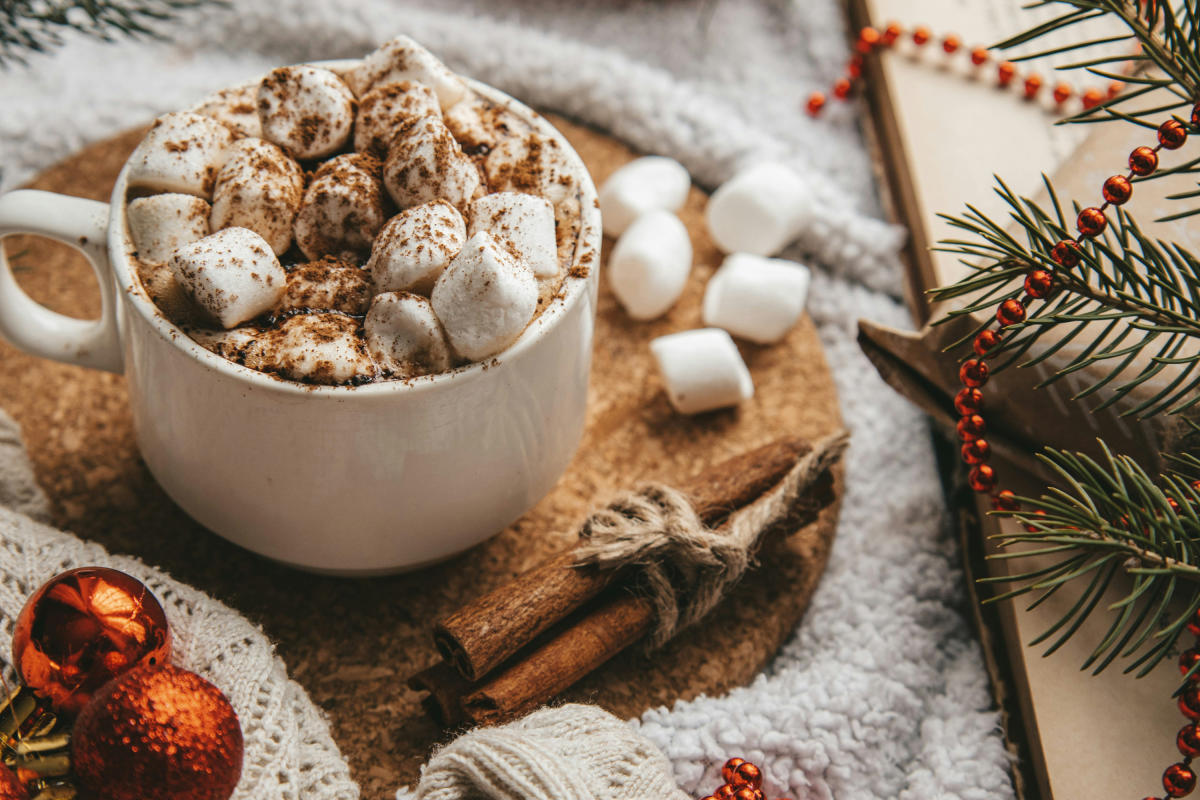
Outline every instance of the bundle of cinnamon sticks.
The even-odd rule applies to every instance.
[[[442,726],[494,724],[518,716],[550,700],[647,634],[655,623],[653,603],[631,590],[632,574],[578,564],[574,548],[553,557],[437,623],[433,636],[442,660],[408,680],[410,688],[428,693],[423,706]],[[727,460],[703,472],[677,488],[688,497],[704,525],[719,532],[732,513],[748,505],[775,487],[813,446],[799,438],[784,438]],[[832,474],[827,470],[817,477],[788,523],[791,532],[809,523],[834,499]]]

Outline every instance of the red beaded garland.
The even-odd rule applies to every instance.
[[[1070,240],[1062,240],[1055,244],[1051,251],[1051,258],[1060,265],[1067,268],[1072,268],[1078,265],[1081,257],[1081,252],[1077,243]]]
[[[898,23],[890,22],[886,27],[883,33],[881,41],[884,46],[892,46],[902,34],[903,30]]]
[[[986,462],[990,457],[990,445],[984,438],[977,438],[963,444],[960,449],[962,458],[965,463],[973,466]]]
[[[1092,238],[1100,235],[1104,230],[1107,224],[1107,220],[1103,211],[1095,207],[1090,207],[1082,210],[1077,219],[1077,226],[1080,232],[1085,236]]]
[[[970,414],[962,417],[957,424],[957,432],[960,439],[964,441],[971,441],[983,435],[986,431],[986,424],[983,417],[978,414]]]
[[[1200,725],[1193,723],[1185,726],[1178,731],[1176,741],[1177,747],[1181,754],[1188,758],[1194,758],[1200,755]]]
[[[972,388],[978,388],[986,384],[988,377],[989,369],[985,361],[974,359],[969,359],[960,366],[959,373],[960,382],[966,386]]]
[[[1127,177],[1120,175],[1115,175],[1108,178],[1104,183],[1102,187],[1102,195],[1107,202],[1116,205],[1122,205],[1130,199],[1133,189],[1131,182]]]
[[[1180,696],[1178,700],[1178,706],[1181,713],[1190,719],[1200,721],[1200,687],[1188,687]]]
[[[1200,101],[1193,106],[1190,117],[1190,121],[1193,127],[1200,127]]]
[[[981,391],[976,388],[963,388],[957,393],[954,403],[956,411],[962,416],[976,414],[983,408],[983,396]]]
[[[968,476],[968,482],[972,489],[977,492],[987,492],[994,488],[997,479],[994,469],[990,466],[986,464],[980,464],[972,468]]]
[[[1187,630],[1193,635],[1200,636],[1200,609],[1197,609],[1193,614],[1186,626]]]
[[[735,770],[740,766],[746,762],[743,758],[737,757],[732,757],[723,766],[721,772],[722,778],[726,784],[734,784]]]
[[[1016,67],[1011,61],[1004,61],[997,66],[997,79],[1000,87],[1006,87],[1010,85],[1016,73]]]
[[[1178,663],[1181,674],[1187,675],[1200,660],[1200,652],[1195,648],[1191,648],[1181,653],[1178,660]],[[1200,681],[1200,670],[1192,673],[1190,680],[1194,682]]]
[[[1032,99],[1037,95],[1041,88],[1042,84],[1042,80],[1040,76],[1036,74],[1031,74],[1026,79],[1024,83],[1024,95],[1026,99]]]
[[[762,791],[747,785],[737,789],[733,796],[733,800],[766,800]]]
[[[869,52],[880,43],[880,35],[878,31],[870,27],[865,27],[860,31],[859,38],[856,44],[856,49],[861,53],[865,53]]]
[[[942,45],[944,52],[948,54],[953,54],[961,47],[961,40],[955,35],[951,34],[943,38]]]
[[[1158,163],[1158,157],[1157,152],[1152,148],[1144,145],[1136,148],[1131,152],[1128,160],[1129,168],[1135,175],[1142,176],[1147,176],[1153,173],[1157,169]]]
[[[1193,791],[1196,785],[1196,774],[1186,763],[1177,763],[1168,767],[1163,773],[1163,789],[1171,797],[1177,798],[1185,796]]]
[[[1035,269],[1028,274],[1024,282],[1025,292],[1035,299],[1043,299],[1049,296],[1053,288],[1053,277],[1047,270]]]
[[[975,47],[971,53],[971,61],[976,66],[980,66],[987,62],[989,58],[989,54],[987,49],[983,47]]]
[[[986,354],[1000,343],[1001,337],[999,333],[993,330],[988,329],[980,332],[974,339],[973,344],[973,348],[976,354],[981,357],[986,356]]]
[[[727,783],[718,788],[713,794],[716,800],[732,800],[734,793],[734,789],[732,785]]]
[[[1073,92],[1072,88],[1067,83],[1058,83],[1053,90],[1053,97],[1056,103],[1061,105],[1067,101],[1072,96]]]
[[[1013,297],[1001,303],[996,313],[996,319],[1003,326],[1014,325],[1024,321],[1026,317],[1026,310],[1024,305],[1018,300]]]
[[[1176,119],[1168,119],[1159,126],[1157,133],[1157,137],[1159,142],[1165,149],[1174,150],[1183,146],[1187,138],[1187,131],[1184,125]]]
[[[845,78],[841,78],[836,81],[833,86],[833,92],[834,96],[840,99],[845,99],[849,96],[851,89],[851,84],[849,80]]]
[[[826,101],[825,95],[821,92],[817,91],[812,93],[809,98],[807,104],[807,109],[810,115],[817,115],[825,105]]]
[[[763,780],[762,774],[760,770],[754,763],[744,762],[734,769],[734,777],[731,782],[738,787],[748,787],[752,789],[757,790],[761,788]]]
[[[931,32],[926,26],[917,26],[912,33],[912,40],[916,45],[921,46],[925,45],[931,37]]]
[[[1016,511],[1020,509],[1020,504],[1011,490],[1002,490],[993,497],[992,505],[995,510],[1006,511]]]
[[[1082,104],[1085,110],[1089,110],[1099,105],[1104,99],[1104,95],[1100,90],[1093,88],[1088,88],[1081,97]]]

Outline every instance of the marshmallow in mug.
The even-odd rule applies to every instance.
[[[446,267],[460,252],[467,238],[465,221],[457,209],[445,200],[436,200],[405,210],[388,221],[378,233],[366,266],[373,276],[378,292],[405,291],[428,294]]]
[[[326,256],[321,259],[292,267],[287,274],[285,291],[273,310],[278,313],[300,310],[336,311],[353,315],[362,315],[367,311],[375,291],[369,273],[355,264],[344,261],[333,256]]]
[[[126,216],[137,257],[142,261],[153,262],[166,262],[177,247],[202,239],[210,233],[209,219],[210,207],[206,201],[193,195],[174,193],[163,193],[134,199],[128,204]]]
[[[131,155],[128,162],[128,186],[132,189],[189,194],[211,201],[216,178],[225,161],[226,149],[235,141],[231,129],[208,117],[185,111],[170,113],[159,117]]]
[[[752,397],[754,392],[753,380],[734,342],[726,331],[714,328],[704,328],[659,337],[651,341],[650,348],[656,360],[670,401],[677,411],[684,414],[695,414],[736,405]]]
[[[447,370],[451,365],[451,356],[445,333],[428,298],[405,292],[387,292],[376,296],[372,302],[364,323],[368,351],[378,365],[399,377],[438,373]]]
[[[465,208],[477,193],[481,184],[479,171],[474,162],[464,154],[459,144],[439,117],[424,116],[411,119],[397,132],[392,140],[383,169],[383,179],[390,195],[400,209],[405,209],[437,199],[444,199],[459,208]]]
[[[341,149],[348,139],[355,119],[355,100],[348,87],[330,70],[310,66],[299,65],[278,68],[269,73],[259,85],[257,96],[263,137],[285,148],[297,159],[310,159],[328,156]]]
[[[450,263],[436,283],[431,294],[432,307],[457,353],[470,360],[479,361],[499,353],[515,341],[533,318],[538,303],[538,284],[531,269],[517,260],[508,249],[484,230],[468,239],[458,256]]]
[[[225,229],[192,243],[177,248],[169,260],[169,267],[175,278],[196,302],[226,329],[232,328],[265,312],[276,304],[286,289],[286,274],[270,246],[261,236],[247,229],[235,227]]]
[[[690,175],[678,161],[662,156],[644,156],[617,169],[605,182],[598,192],[604,232],[611,236],[620,236],[641,214],[656,210],[677,212],[685,203],[691,184]]]
[[[223,124],[240,136],[252,138],[262,138],[262,128],[258,113],[257,96],[258,84],[248,84],[220,90],[206,97],[195,109],[196,113],[209,117]]]
[[[210,224],[214,230],[230,227],[243,227],[254,231],[267,240],[276,254],[281,255],[291,247],[293,224],[303,197],[304,177],[298,164],[276,145],[259,138],[243,138],[233,143],[227,152],[227,159],[219,174],[214,192]]]
[[[734,335],[759,344],[773,343],[782,339],[797,322],[805,307],[811,276],[807,267],[795,262],[735,252],[728,256],[707,284],[703,301],[702,316],[705,325],[724,329]]]
[[[360,101],[354,128],[354,148],[360,152],[369,152],[381,158],[386,157],[393,135],[409,121],[422,116],[442,116],[435,94],[432,90],[421,84],[408,81],[386,83],[371,89]]]
[[[637,320],[649,320],[665,314],[677,301],[682,293],[692,266],[692,246],[686,227],[673,213],[659,210],[643,214],[619,238],[609,258],[608,277],[613,293],[629,315]]]
[[[708,228],[716,244],[726,253],[741,252],[764,256],[773,255],[782,249],[799,234],[812,212],[812,202],[805,181],[793,170],[783,163],[765,162],[741,171],[718,188],[709,199],[706,210]]]
[[[250,368],[279,375],[295,381],[335,385],[375,377],[377,370],[358,331],[360,323],[356,318],[337,313],[309,313],[290,317],[275,328],[258,333],[240,352],[240,360]]]
[[[376,235],[385,222],[384,191],[379,176],[380,168],[378,160],[366,154],[343,154],[327,161],[315,172],[305,193],[293,227],[296,242],[307,258],[315,260],[325,255],[347,255],[355,257],[369,253]]]
[[[558,257],[554,210],[548,201],[538,196],[514,192],[496,192],[479,198],[471,204],[469,236],[485,230],[510,249],[517,258],[531,268],[537,277],[552,277],[558,273]]]
[[[462,79],[450,70],[430,52],[409,37],[401,35],[387,42],[365,57],[361,63],[346,74],[346,81],[357,96],[362,98],[372,86],[384,83],[405,80],[417,82],[429,87],[436,93],[441,108],[446,111],[460,101],[467,93],[467,88]]]

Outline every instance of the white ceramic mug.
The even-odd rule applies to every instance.
[[[485,84],[467,83],[485,99],[505,104],[544,136],[556,138],[579,185],[581,217],[573,267],[557,297],[498,359],[437,376],[359,386],[310,386],[281,380],[236,364],[201,347],[160,313],[139,282],[124,214],[128,165],[119,176],[109,204],[38,191],[19,190],[0,197],[0,237],[18,233],[40,234],[76,247],[88,257],[98,277],[103,302],[100,320],[80,322],[36,304],[20,289],[0,251],[0,335],[31,354],[126,375],[138,447],[152,473],[177,504],[207,528],[256,553],[303,568],[339,574],[374,574],[411,568],[449,557],[497,533],[535,504],[559,480],[582,435],[595,315],[601,230],[593,184],[582,161],[557,130],[525,106]]]

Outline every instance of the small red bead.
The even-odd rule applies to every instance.
[[[1200,755],[1200,725],[1194,724],[1188,724],[1178,731],[1176,743],[1178,749],[1183,756],[1190,758],[1194,758]]]
[[[861,55],[855,55],[847,64],[847,73],[852,79],[861,78],[863,61]]]
[[[826,101],[825,95],[821,92],[817,91],[812,93],[809,97],[807,103],[807,110],[810,115],[817,116],[825,105]]]
[[[1200,687],[1188,687],[1180,696],[1178,700],[1178,706],[1181,713],[1188,718],[1196,721],[1200,721]]]
[[[1089,110],[1096,107],[1105,99],[1103,93],[1099,90],[1095,88],[1088,88],[1082,96],[1082,102],[1084,109]]]
[[[1040,530],[1037,525],[1031,524],[1026,524],[1024,527],[1026,531],[1032,533]],[[1033,511],[1031,515],[1037,517],[1042,517],[1046,516],[1046,512],[1042,509],[1038,509]]]
[[[862,53],[867,53],[880,43],[880,35],[878,31],[871,27],[864,27],[860,32],[856,45],[856,49]]]
[[[1185,144],[1188,134],[1185,126],[1177,120],[1173,119],[1168,119],[1159,126],[1157,133],[1157,137],[1159,142],[1165,149],[1172,150],[1178,149]]]
[[[1011,490],[1003,490],[993,497],[992,505],[994,510],[1009,511],[1016,511],[1020,509],[1020,504]]]
[[[983,386],[987,381],[989,373],[989,369],[985,361],[974,359],[969,359],[960,365],[959,376],[960,382],[964,385],[970,388],[978,388]]]
[[[1128,201],[1132,194],[1133,188],[1129,179],[1122,175],[1114,175],[1106,179],[1102,187],[1102,193],[1105,200],[1109,203],[1115,205],[1121,205]]]
[[[1124,90],[1124,84],[1119,81],[1112,81],[1107,88],[1107,98],[1112,99],[1118,96]]]
[[[1190,119],[1191,125],[1195,128],[1200,126],[1200,103],[1196,103],[1191,112]]]
[[[1036,74],[1031,74],[1025,79],[1024,86],[1024,94],[1027,99],[1033,99],[1037,95],[1041,88],[1042,84],[1042,80],[1040,76]]]
[[[1181,674],[1187,675],[1200,660],[1200,652],[1195,648],[1191,648],[1182,652],[1179,657],[1178,663]],[[1200,670],[1192,673],[1190,680],[1194,682],[1200,682]]]
[[[1079,231],[1085,236],[1092,238],[1100,235],[1104,231],[1107,224],[1107,220],[1103,211],[1095,207],[1090,207],[1082,210],[1077,219],[1077,226]]]
[[[981,464],[972,468],[968,476],[968,482],[973,491],[982,493],[991,491],[994,487],[996,483],[996,475],[994,469],[990,466],[986,464]]]
[[[975,47],[971,53],[971,61],[976,66],[980,66],[986,63],[989,58],[989,51],[984,47]]]
[[[898,39],[902,35],[903,31],[902,27],[896,22],[890,22],[884,30],[881,39],[881,43],[885,46],[892,46]]]
[[[1200,609],[1198,609],[1193,614],[1192,618],[1186,625],[1188,632],[1195,636],[1200,636]]]
[[[1081,255],[1079,247],[1077,243],[1071,240],[1061,240],[1053,246],[1050,254],[1052,259],[1060,265],[1068,269],[1077,266],[1080,260]]]
[[[1024,321],[1026,317],[1026,310],[1024,305],[1019,300],[1011,298],[1001,303],[996,313],[996,318],[1000,325],[1005,326],[1014,325]]]
[[[1170,797],[1176,798],[1185,796],[1193,791],[1196,785],[1196,774],[1190,767],[1183,763],[1178,763],[1170,766],[1165,770],[1162,778],[1164,790]]]
[[[1001,341],[1001,337],[999,333],[993,330],[989,329],[978,333],[973,342],[973,348],[976,354],[981,357],[986,356],[988,352],[998,345]]]
[[[712,795],[718,800],[732,800],[735,790],[731,784],[727,783],[718,788]]]
[[[958,36],[951,34],[943,38],[942,47],[945,53],[952,54],[956,52],[961,46],[961,41]]]
[[[986,431],[986,424],[984,418],[978,414],[970,414],[962,417],[957,424],[957,432],[960,439],[965,442],[971,441],[983,435]]]
[[[852,86],[851,81],[845,78],[840,78],[833,84],[833,92],[834,96],[840,99],[845,99],[849,96]]]
[[[1049,296],[1053,288],[1053,277],[1050,272],[1040,269],[1033,269],[1026,277],[1024,283],[1024,287],[1029,296],[1035,299],[1043,299]]]
[[[977,438],[962,445],[960,449],[962,460],[969,465],[977,465],[986,462],[990,457],[990,445],[984,438]]]
[[[954,402],[955,409],[960,415],[965,416],[978,413],[983,408],[983,394],[978,388],[963,388],[956,395]]]
[[[1153,148],[1146,146],[1139,146],[1132,151],[1128,161],[1130,169],[1135,175],[1142,176],[1146,176],[1151,174],[1157,169],[1158,163],[1158,156]]]
[[[1016,72],[1016,66],[1011,62],[1005,61],[998,64],[997,71],[998,85],[1002,87],[1008,87],[1015,76]]]
[[[762,791],[748,785],[740,788],[733,794],[733,800],[765,800],[764,796]]]
[[[922,26],[918,26],[913,30],[912,37],[912,41],[919,46],[925,45],[931,39],[931,33],[928,27]]]
[[[1063,83],[1058,83],[1053,92],[1053,97],[1056,103],[1060,105],[1066,102],[1073,94],[1072,88],[1069,84]]]
[[[735,776],[735,770],[740,766],[746,762],[743,758],[737,757],[732,757],[722,766],[721,775],[726,784],[733,785]]]
[[[748,787],[755,790],[761,789],[763,778],[760,768],[752,763],[746,762],[736,767],[734,771],[733,785],[737,787]]]

